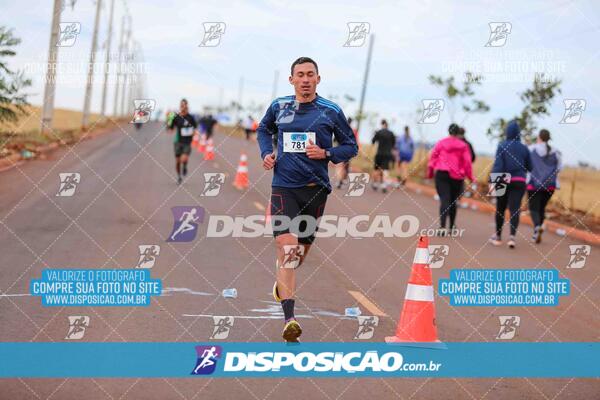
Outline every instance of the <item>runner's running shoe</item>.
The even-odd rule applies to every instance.
[[[287,342],[293,342],[291,343],[299,342],[298,337],[300,337],[302,333],[302,330],[300,325],[295,319],[291,319],[285,324],[282,335],[283,339]]]

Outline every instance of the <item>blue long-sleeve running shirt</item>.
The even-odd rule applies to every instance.
[[[318,95],[311,103],[300,103],[295,100],[295,95],[278,98],[271,103],[259,125],[257,135],[262,160],[268,154],[273,152],[272,135],[277,134],[277,153],[272,186],[292,188],[302,187],[311,184],[318,184],[327,188],[331,193],[331,187],[328,174],[328,162],[338,163],[348,161],[358,154],[358,148],[354,134],[341,108],[336,104]],[[308,158],[305,152],[283,152],[284,132],[314,132],[316,140],[315,144],[331,153],[330,159],[317,160]],[[337,139],[338,145],[333,148],[333,137]]]

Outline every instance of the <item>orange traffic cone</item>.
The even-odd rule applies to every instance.
[[[247,155],[242,151],[236,175],[233,184],[238,190],[247,189],[249,185],[248,172],[247,159]]]
[[[213,160],[214,158],[214,148],[212,139],[209,139],[206,146],[206,150],[204,153],[204,160]]]
[[[198,134],[194,133],[192,140],[191,146],[193,148],[191,149],[199,147],[198,146],[199,142]]]
[[[200,136],[200,139],[198,143],[196,148],[199,153],[204,153],[206,150],[206,134],[202,133]]]
[[[432,275],[429,266],[429,250],[428,252],[429,239],[424,236],[420,236],[413,263],[412,269],[405,296],[405,300],[396,329],[395,336],[388,337],[384,338],[387,343],[441,343],[438,338],[435,320],[434,293],[432,282]]]

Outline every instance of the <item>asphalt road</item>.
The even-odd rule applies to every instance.
[[[200,154],[192,154],[189,176],[180,187],[175,184],[172,137],[157,123],[149,123],[139,132],[128,126],[53,153],[47,160],[34,160],[0,174],[0,245],[3,251],[0,272],[0,341],[64,342],[70,315],[87,315],[91,319],[82,341],[136,342],[149,341],[206,342],[213,331],[213,316],[235,316],[235,322],[226,341],[280,341],[282,324],[280,308],[269,295],[275,273],[273,238],[206,238],[206,223],[200,224],[198,237],[190,243],[165,243],[173,225],[171,206],[202,206],[208,215],[244,216],[264,213],[270,194],[271,172],[262,171],[256,143],[216,133],[216,159],[204,162]],[[600,382],[592,379],[345,379],[0,379],[0,399],[107,399],[288,398],[294,396],[304,399],[374,398],[425,399],[598,399]],[[530,245],[531,227],[521,226],[516,250],[486,244],[492,232],[492,216],[460,208],[457,225],[465,231],[461,238],[431,238],[431,244],[449,244],[449,253],[442,268],[433,270],[434,286],[454,268],[556,268],[571,281],[571,294],[554,307],[450,307],[447,297],[435,296],[439,337],[446,342],[494,342],[500,328],[498,316],[515,315],[521,319],[514,341],[536,342],[599,341],[600,326],[599,248],[593,247],[584,269],[566,269],[573,240],[549,234],[539,246]],[[394,332],[413,259],[416,236],[405,238],[319,238],[298,273],[297,313],[304,329],[303,341],[353,341],[358,327],[356,319],[344,317],[344,308],[358,306],[364,315],[380,314],[380,321],[371,341],[380,341]],[[45,268],[135,268],[139,255],[138,245],[155,243],[162,247],[151,274],[163,281],[164,295],[153,299],[150,307],[42,307],[39,298],[29,296],[29,282]],[[400,189],[384,194],[367,190],[362,197],[346,197],[343,190],[334,190],[328,200],[326,213],[340,215],[416,215],[422,228],[437,227],[437,203],[433,198]],[[249,154],[250,189],[241,193],[231,185],[242,150]],[[226,182],[217,197],[201,196],[204,172],[225,172]],[[82,178],[72,197],[57,197],[60,172],[78,172]],[[224,288],[237,288],[238,297],[230,300],[219,295]]]

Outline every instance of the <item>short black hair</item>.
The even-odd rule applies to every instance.
[[[180,102],[183,102],[187,104],[188,102],[186,98],[182,98]]]
[[[449,125],[448,131],[451,136],[457,136],[460,132],[460,128],[457,124],[453,123]]]
[[[381,125],[386,125],[387,127],[388,123],[387,120],[383,119],[381,121]]]
[[[293,75],[294,67],[297,65],[307,63],[312,63],[315,67],[317,73],[318,75],[318,66],[316,62],[314,60],[309,57],[300,57],[294,61],[291,66],[291,75]]]

